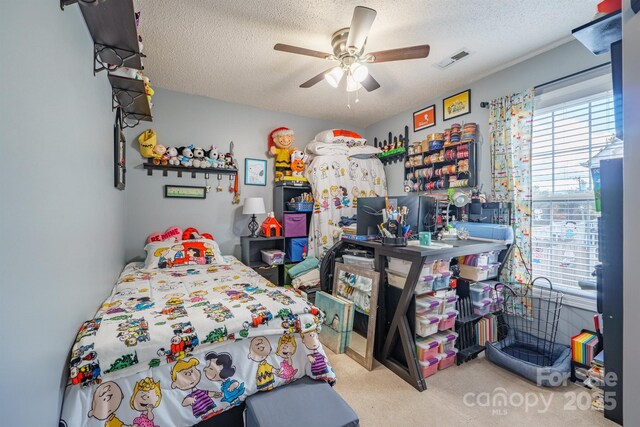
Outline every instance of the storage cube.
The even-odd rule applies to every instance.
[[[283,218],[284,228],[284,237],[300,237],[307,236],[307,221],[306,214],[284,214],[284,220]]]
[[[287,248],[286,252],[291,262],[298,262],[302,261],[306,257],[308,250],[308,238],[292,238],[287,240]]]

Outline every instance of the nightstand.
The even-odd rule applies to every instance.
[[[241,261],[262,276],[271,282],[277,285],[284,285],[284,265],[278,265],[270,266],[262,260],[261,250],[274,249],[285,251],[285,237],[259,237],[241,236]]]

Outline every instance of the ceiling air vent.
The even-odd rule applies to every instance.
[[[449,57],[444,59],[435,65],[440,69],[444,69],[465,58],[469,56],[470,52],[466,49],[463,49],[454,54]]]

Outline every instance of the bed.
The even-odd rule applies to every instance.
[[[124,268],[111,294],[93,317],[81,326],[71,352],[69,382],[65,389],[60,425],[85,427],[135,425],[139,427],[168,426],[184,427],[215,420],[215,416],[227,410],[239,407],[247,396],[287,384],[304,376],[333,383],[335,376],[317,336],[324,315],[295,291],[275,286],[233,257],[222,257],[224,263],[200,265],[209,261],[196,253],[183,264],[171,268],[146,270],[143,263],[131,263]],[[158,250],[160,266],[178,258],[162,249]]]
[[[366,145],[363,138],[342,138],[338,136],[327,137],[327,133],[347,132],[332,130],[318,134],[315,140],[306,146],[305,151],[310,157],[310,162],[305,172],[305,176],[311,185],[315,202],[309,234],[309,254],[321,258],[325,248],[329,248],[340,239],[341,229],[339,224],[342,217],[351,218],[357,213],[357,199],[361,197],[387,196],[386,179],[383,163],[374,155],[382,151],[378,148]]]

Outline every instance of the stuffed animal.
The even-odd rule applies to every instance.
[[[168,164],[174,166],[176,166],[180,165],[180,161],[178,158],[178,151],[176,147],[169,147],[166,152],[166,155],[168,159]]]
[[[305,168],[305,162],[307,157],[302,151],[298,150],[294,150],[291,154],[291,167],[292,175],[300,177],[302,176]]]
[[[208,161],[205,160],[205,151],[200,147],[195,147],[193,150],[193,167],[199,168],[203,168],[208,167]]]
[[[224,155],[225,167],[226,168],[233,168],[234,162],[231,153],[227,153]]]
[[[180,157],[179,157],[181,165],[187,167],[192,167],[193,165],[193,145],[191,145],[187,147],[180,147],[179,152],[180,150]]]
[[[141,156],[147,158],[151,158],[155,156],[153,150],[157,143],[157,139],[156,134],[152,129],[147,129],[139,135],[138,140],[139,144],[139,148]]]
[[[281,127],[272,131],[269,136],[269,151],[276,157],[275,162],[275,166],[276,170],[275,179],[277,181],[281,179],[286,175],[291,174],[291,152],[297,149],[292,147],[295,140],[294,132],[286,127]]]
[[[154,165],[167,165],[168,161],[168,157],[166,154],[167,150],[166,147],[160,144],[157,144],[153,149],[153,156],[152,161]]]
[[[205,238],[206,239],[213,240],[213,236],[212,235],[208,233],[202,233],[201,235],[197,229],[193,227],[188,227],[190,228],[185,229],[183,233],[182,234],[182,240],[188,240]]]

